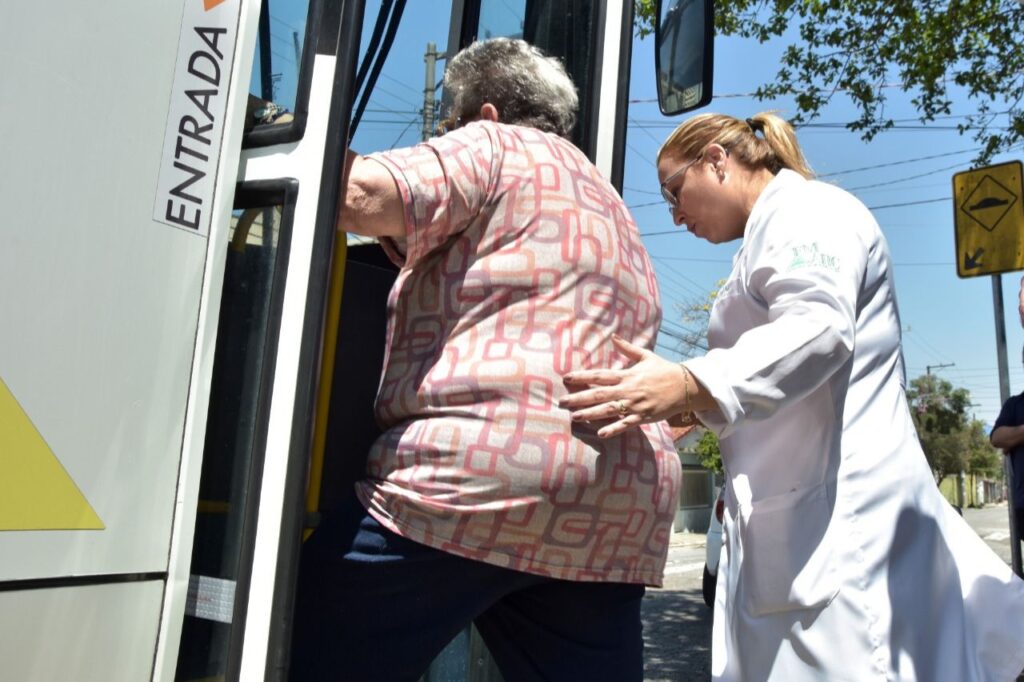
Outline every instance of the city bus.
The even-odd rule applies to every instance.
[[[0,661],[3,679],[23,681],[285,680],[301,541],[362,470],[362,459],[377,433],[372,407],[383,358],[386,296],[396,273],[373,240],[347,239],[334,231],[344,150],[357,142],[390,144],[368,133],[399,108],[380,104],[384,91],[403,90],[407,123],[430,135],[446,96],[439,84],[445,57],[477,39],[498,35],[520,36],[564,60],[581,93],[581,111],[573,140],[621,190],[634,8],[629,0],[362,0],[60,0],[6,3],[1,27],[4,140],[0,192],[5,217],[0,227]],[[711,97],[712,0],[656,2],[658,86],[664,113],[675,114],[705,105]],[[409,67],[388,67],[401,57]]]

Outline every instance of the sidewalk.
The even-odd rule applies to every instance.
[[[693,533],[692,532],[672,532],[670,540],[670,547],[684,547],[691,548],[704,547],[706,544],[706,534],[700,533]]]

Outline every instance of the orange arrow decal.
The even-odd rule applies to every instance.
[[[206,12],[216,7],[224,2],[226,0],[204,0],[204,8]]]

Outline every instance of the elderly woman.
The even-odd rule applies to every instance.
[[[349,506],[324,521],[303,550],[293,662],[294,679],[415,680],[451,638],[474,621],[507,680],[641,680],[643,667],[640,609],[645,584],[660,585],[678,492],[679,462],[665,425],[652,425],[604,440],[588,425],[574,424],[556,402],[565,392],[560,376],[571,369],[614,365],[610,337],[615,332],[652,347],[661,316],[654,274],[635,225],[620,197],[581,152],[565,139],[575,122],[576,90],[560,63],[520,40],[497,39],[474,44],[451,60],[443,84],[454,97],[453,132],[416,147],[363,157],[352,155],[338,229],[376,237],[401,269],[389,301],[388,349],[375,411],[385,432],[370,451],[368,470]]]
[[[742,240],[730,275],[715,299],[708,330],[709,353],[678,365],[620,339],[615,346],[635,363],[631,368],[568,372],[564,379],[573,392],[561,400],[576,421],[607,420],[599,434],[616,438],[638,425],[665,419],[698,419],[718,434],[727,475],[724,538],[714,619],[712,676],[727,681],[910,680],[959,682],[1014,679],[1024,666],[1024,585],[940,496],[919,444],[907,405],[891,259],[884,236],[869,211],[849,193],[813,180],[790,125],[773,114],[760,114],[746,120],[706,113],[684,123],[666,140],[657,157],[661,189],[676,223],[712,243]]]

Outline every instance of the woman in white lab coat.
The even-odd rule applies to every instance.
[[[908,410],[891,260],[886,240],[867,208],[847,191],[813,180],[790,125],[775,115],[763,113],[746,120],[706,113],[683,123],[659,151],[658,173],[675,221],[710,243],[742,240],[729,277],[715,298],[708,329],[709,353],[677,365],[619,339],[616,344],[635,363],[627,370],[579,369],[564,376],[569,392],[561,403],[579,420],[609,420],[598,433],[606,437],[645,422],[696,418],[719,435],[727,477],[724,540],[714,618],[712,669],[715,680],[834,680],[1009,681],[1024,669],[1024,585],[940,496],[921,448]]]

